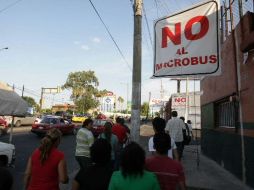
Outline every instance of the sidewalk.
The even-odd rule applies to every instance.
[[[251,190],[251,188],[244,184],[239,179],[229,172],[220,166],[214,161],[203,155],[200,150],[200,145],[189,145],[185,147],[182,160],[182,165],[183,165],[186,178],[186,184],[189,190]],[[152,127],[148,125],[142,125],[141,128],[140,139],[140,143],[149,156],[148,150],[148,140],[151,135],[153,135]],[[199,163],[198,160],[197,151],[199,154]]]
[[[184,152],[184,156],[182,162],[184,169],[186,177],[186,183],[188,187],[194,187],[188,189],[195,189],[224,190],[251,190],[251,188],[242,183],[239,179],[229,172],[220,166],[214,161],[201,154],[199,156],[199,165],[198,167],[197,151],[197,147],[200,154],[200,146],[194,145],[190,145],[185,147]]]

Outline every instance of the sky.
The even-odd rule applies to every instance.
[[[134,24],[133,19],[132,0],[92,0],[93,3],[125,58],[122,57],[93,8],[88,0],[0,0],[0,21],[1,25],[0,34],[0,49],[8,46],[8,50],[0,50],[0,80],[14,86],[20,95],[23,84],[25,88],[24,95],[33,97],[38,103],[42,87],[49,88],[60,86],[64,84],[70,72],[92,70],[99,79],[99,89],[106,89],[113,92],[118,96],[122,96],[126,101],[127,93],[127,86],[129,86],[128,92],[129,102],[131,98],[132,73],[127,64],[132,68],[133,50],[133,28]],[[176,82],[167,78],[157,79],[150,79],[153,73],[153,24],[156,19],[166,16],[184,9],[200,1],[196,0],[144,0],[144,5],[146,17],[143,14],[142,29],[142,79],[141,96],[142,102],[148,101],[149,92],[151,92],[151,98],[160,98],[161,83],[166,96],[176,92]],[[65,91],[59,94],[46,96],[47,105],[70,102],[70,91]],[[193,83],[191,83],[189,88],[193,90]],[[199,90],[199,84],[196,84],[196,90]],[[182,92],[185,88],[184,82],[182,86]]]

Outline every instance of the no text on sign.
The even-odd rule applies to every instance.
[[[219,69],[220,65],[219,60],[220,60],[219,51],[219,21],[218,23],[219,15],[219,1],[211,0],[195,6],[189,9],[161,19],[157,20],[154,25],[155,32],[155,43],[154,72],[153,76],[156,77],[180,76],[197,75],[204,75],[216,73]]]

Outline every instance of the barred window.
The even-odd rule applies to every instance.
[[[234,101],[226,101],[222,102],[216,103],[215,107],[216,125],[218,127],[236,127],[236,124],[238,120],[238,103]]]

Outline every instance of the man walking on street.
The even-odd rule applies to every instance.
[[[165,133],[165,130],[166,122],[163,118],[157,117],[155,117],[152,122],[154,132],[156,133],[154,134],[161,133]],[[171,147],[168,151],[168,157],[172,158],[172,159],[180,161],[179,160],[179,158],[177,148],[175,143],[173,139],[169,137],[171,142]],[[154,148],[153,137],[150,137],[149,141],[148,142],[148,150],[153,154],[157,151]]]
[[[185,178],[183,168],[180,162],[176,161],[167,156],[168,151],[171,147],[171,144],[169,135],[165,133],[156,133],[153,139],[154,143],[154,147],[156,151],[156,155],[147,158],[145,167],[148,171],[152,171],[156,174],[160,184],[161,190],[176,190],[176,188],[178,185],[180,190],[185,190]]]
[[[77,134],[76,141],[77,145],[76,146],[76,151],[75,155],[76,159],[80,166],[80,169],[83,169],[84,171],[91,165],[90,152],[90,148],[94,141],[94,139],[93,135],[91,131],[93,123],[93,120],[88,118],[84,121],[81,130],[80,128]]]
[[[179,160],[181,160],[183,151],[183,130],[185,129],[185,125],[183,121],[181,119],[177,118],[178,115],[177,111],[172,111],[172,118],[168,121],[165,129],[166,133],[168,133],[173,140],[174,140],[177,147],[179,158]]]

